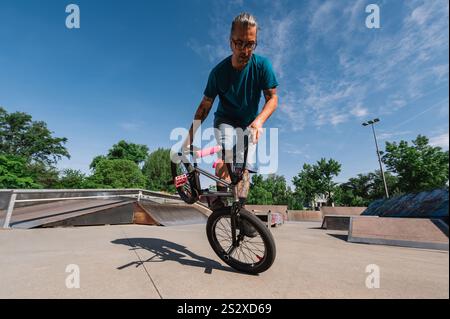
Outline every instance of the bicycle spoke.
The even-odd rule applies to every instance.
[[[248,263],[250,262],[247,262],[248,260],[249,258],[251,262],[250,263],[252,263],[254,263],[250,256],[249,256],[244,252],[243,247],[241,244],[240,249],[240,250],[246,262],[247,263]]]
[[[254,250],[249,248],[246,244],[242,245],[249,251],[252,256],[256,256],[258,259],[259,260],[265,255],[264,251],[257,251],[261,254],[254,253],[256,252]],[[254,262],[256,262],[255,260]]]
[[[255,244],[250,241],[244,241],[243,244],[246,248],[259,258],[261,258],[262,255],[263,257],[266,253],[265,245],[263,243],[263,247],[262,248],[254,245]]]
[[[257,255],[254,250],[254,249],[249,248],[249,245],[248,247],[247,242],[242,242],[241,244],[243,248],[244,248],[249,252],[250,256]],[[257,250],[257,252],[261,253],[262,252],[261,250]],[[251,258],[252,260],[254,259],[252,258]]]
[[[232,242],[231,229],[230,225],[229,218],[221,218],[216,224],[215,234],[219,244],[222,248],[223,250],[228,251],[232,246]]]
[[[258,262],[262,259],[265,254],[265,246],[263,241],[259,242],[253,242],[254,238],[243,237],[240,243],[239,249],[235,259],[243,263],[252,265]],[[256,245],[263,245],[262,249]]]
[[[244,240],[244,242],[249,244],[253,246],[255,249],[259,249],[261,248],[256,245],[258,244],[263,246],[263,248],[265,247],[264,242],[258,243],[253,242],[250,240]]]
[[[229,232],[221,223],[221,227],[220,229],[217,225],[217,227],[215,227],[223,232],[231,239],[231,229]]]

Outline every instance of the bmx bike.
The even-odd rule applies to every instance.
[[[247,273],[256,274],[263,272],[270,268],[276,257],[276,248],[274,238],[265,224],[257,217],[243,207],[243,203],[239,200],[237,186],[242,179],[244,172],[248,150],[248,136],[244,143],[244,161],[242,166],[233,160],[233,163],[225,163],[230,176],[231,182],[222,179],[198,167],[197,160],[202,157],[214,154],[223,150],[219,145],[201,150],[191,145],[189,149],[178,153],[177,159],[171,158],[171,170],[174,184],[181,199],[188,204],[192,204],[199,200],[200,196],[205,197],[210,205],[210,199],[214,197],[231,199],[233,204],[214,210],[208,218],[206,226],[207,238],[212,248],[219,258],[234,269]],[[219,192],[201,188],[200,175],[203,175],[225,186],[227,191]],[[214,167],[221,160],[215,160]]]

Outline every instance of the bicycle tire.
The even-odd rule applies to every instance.
[[[209,217],[207,221],[206,229],[208,240],[212,248],[219,258],[234,269],[247,273],[254,274],[262,273],[271,267],[276,257],[276,248],[274,239],[266,225],[254,215],[245,209],[241,209],[239,213],[240,217],[239,218],[248,222],[256,231],[261,238],[264,246],[264,256],[257,256],[258,261],[253,263],[243,262],[233,257],[234,252],[229,256],[220,242],[217,232],[218,224],[221,219],[231,219],[231,207],[224,207],[213,212]],[[256,242],[250,243],[253,239],[248,239],[248,243],[255,246]],[[251,259],[254,256],[249,256],[243,254]],[[231,233],[231,223],[230,226],[230,235]],[[244,245],[242,241],[240,246]]]
[[[189,204],[193,204],[199,199],[199,195],[196,187],[195,178],[191,176],[188,180],[187,187],[186,189],[185,185],[176,188],[176,189],[181,199],[185,202]],[[171,160],[171,174],[174,181],[176,176],[180,175],[178,168],[180,164],[185,168],[186,172],[191,172],[193,169],[192,164],[188,163],[184,163],[181,161],[177,163]]]

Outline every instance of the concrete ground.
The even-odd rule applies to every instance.
[[[346,232],[322,230],[317,222],[291,222],[272,229],[277,245],[277,257],[273,266],[267,271],[257,276],[253,276],[236,272],[225,264],[214,254],[207,241],[204,224],[196,225],[165,227],[131,225],[24,230],[0,230],[0,298],[220,298],[382,298],[449,298],[449,252],[377,245],[355,244],[345,242]],[[379,288],[366,288],[367,277],[371,275],[365,268],[372,263],[379,267]],[[66,288],[66,282],[73,285],[74,268],[66,268],[72,264],[79,266],[80,288]]]

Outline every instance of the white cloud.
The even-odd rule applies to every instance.
[[[291,90],[286,92],[282,93],[283,98],[279,101],[279,110],[281,114],[277,112],[278,118],[282,119],[283,122],[287,122],[289,126],[292,131],[299,131],[303,129],[307,123],[306,124],[305,114],[303,110],[303,106],[297,96]]]
[[[346,114],[332,114],[329,121],[330,121],[330,123],[334,125],[338,125],[338,124],[346,122],[348,118],[348,115]]]
[[[261,47],[260,54],[268,56],[272,61],[273,66],[280,80],[285,76],[285,69],[294,52],[296,51],[294,34],[292,31],[299,14],[293,11],[288,14],[277,19],[270,17],[266,20],[261,21],[260,24],[264,31],[260,32],[260,37]]]
[[[407,16],[405,20],[409,23],[422,25],[427,22],[434,18],[434,14],[436,9],[440,9],[445,10],[445,6],[442,2],[436,1],[426,1],[421,5],[416,7],[409,16]],[[447,2],[447,6],[448,8],[448,4]]]
[[[334,1],[328,1],[323,3],[316,9],[314,14],[312,17],[310,24],[310,30],[314,33],[318,35],[322,35],[327,32],[331,31],[337,23],[337,19],[335,19],[334,14],[336,6],[338,2]]]
[[[396,132],[382,132],[376,135],[379,140],[383,140],[397,138],[397,137],[407,135],[412,133],[412,131],[400,131]]]
[[[308,159],[310,158],[309,151],[310,153],[309,147],[310,149],[310,144],[302,145],[301,146],[292,144],[290,143],[284,143],[283,148],[282,146],[281,151],[292,155],[300,155]]]
[[[444,149],[449,149],[449,132],[446,132],[446,133],[435,136],[430,138],[430,145],[435,146],[441,147]]]
[[[437,102],[426,108],[422,111],[418,113],[413,115],[407,119],[394,126],[393,129],[395,129],[408,123],[418,118],[422,115],[432,110],[437,108],[441,109],[444,104],[446,108],[447,106],[448,108],[448,103],[449,101],[447,96],[446,98]]]
[[[444,64],[436,65],[431,67],[431,73],[435,76],[440,80],[444,80],[447,79],[448,81],[449,71],[449,64],[447,63],[448,64]]]
[[[351,110],[351,114],[359,118],[362,117],[367,116],[369,113],[367,108],[360,106],[362,105],[358,105]]]

